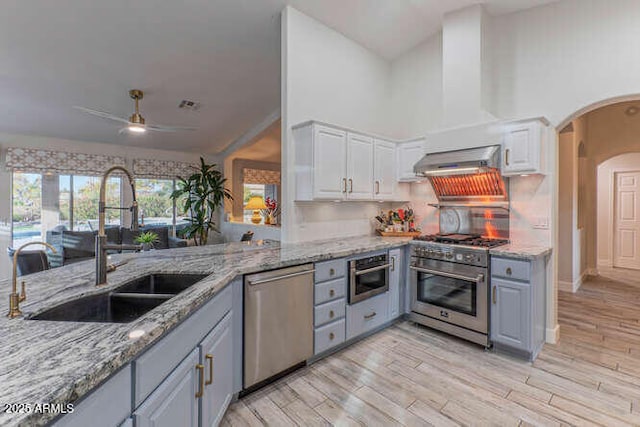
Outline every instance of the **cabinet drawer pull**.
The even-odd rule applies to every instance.
[[[329,292],[329,296],[331,297],[335,296],[335,291],[334,289],[330,289]]]
[[[335,336],[333,332],[332,331],[329,335],[329,339],[332,340],[336,337]]]
[[[391,259],[391,267],[390,271],[395,271],[395,256],[392,256]]]
[[[349,179],[349,184],[350,186],[349,193],[352,193],[353,191],[353,181],[350,177]]]
[[[380,183],[377,179],[375,182],[376,188],[376,194],[379,194],[380,192]]]
[[[366,315],[365,314],[364,319],[371,319],[376,316],[377,313],[374,310],[374,312],[368,315]]]
[[[198,370],[199,378],[199,388],[195,395],[196,398],[200,398],[203,396],[204,390],[204,365],[200,364],[196,364],[196,370]]]
[[[506,149],[505,152],[505,162],[506,166],[509,166],[509,155],[510,149]]]
[[[336,269],[332,268],[329,270],[330,276],[334,276],[335,274],[335,270]]]
[[[341,192],[346,193],[347,193],[347,179],[345,178],[342,179],[343,183],[343,191]]]
[[[335,314],[333,310],[331,310],[330,309],[329,316],[331,319],[334,318]]]
[[[492,300],[493,304],[496,304],[497,302],[497,291],[496,286],[493,286],[492,289]]]
[[[510,276],[512,275],[512,270],[509,266],[506,270],[506,274]]]
[[[206,354],[205,357],[207,361],[208,359],[209,365],[209,377],[207,381],[206,380],[205,385],[209,385],[213,383],[213,355],[209,354]]]

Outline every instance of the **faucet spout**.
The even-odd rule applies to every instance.
[[[12,291],[10,295],[10,308],[7,317],[14,318],[23,314],[19,308],[19,303],[26,299],[25,283],[22,281],[22,291],[20,296],[17,291],[17,269],[18,257],[21,251],[25,248],[32,245],[42,245],[49,248],[53,253],[57,253],[56,249],[51,245],[45,242],[36,242],[30,242],[23,245],[18,248],[13,255],[12,285]]]
[[[127,178],[131,187],[133,201],[130,209],[132,217],[132,221],[131,230],[138,231],[138,204],[136,199],[135,182],[130,172],[126,169],[120,166],[114,166],[107,170],[104,174],[101,181],[98,218],[99,222],[99,228],[95,246],[96,258],[96,287],[107,283],[107,249],[130,249],[139,250],[142,246],[126,245],[115,245],[107,244],[107,239],[105,230],[106,214],[107,207],[106,204],[106,193],[107,179],[113,172],[118,171],[122,172]]]

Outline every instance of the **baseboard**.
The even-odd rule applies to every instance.
[[[571,282],[566,281],[558,280],[558,290],[566,292],[576,293],[582,284],[584,280],[587,275],[587,271],[584,271],[575,281]]]
[[[598,276],[599,274],[599,272],[597,268],[589,268],[584,272],[589,276]]]
[[[558,323],[554,328],[546,328],[545,342],[549,344],[555,344],[559,341],[560,335],[560,328]]]

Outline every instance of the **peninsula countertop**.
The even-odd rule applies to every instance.
[[[408,243],[411,239],[363,236],[301,243],[281,244],[276,241],[261,241],[249,243],[235,243],[165,250],[131,255],[113,255],[112,262],[128,262],[108,275],[108,284],[99,288],[94,285],[95,263],[91,260],[31,275],[26,278],[27,300],[20,305],[26,317],[10,319],[2,315],[0,319],[0,334],[2,338],[0,349],[0,382],[2,386],[0,404],[64,404],[76,401],[156,342],[169,330],[187,317],[240,275],[305,263],[344,257],[365,252],[402,246]],[[30,316],[62,303],[84,296],[112,290],[131,280],[151,273],[189,273],[208,274],[206,278],[130,323],[89,323],[28,320]],[[55,418],[57,414],[45,413],[10,414],[1,412],[0,425],[36,426],[45,424]],[[0,289],[6,290],[0,294],[0,312],[7,312],[10,280],[0,281]],[[136,338],[128,337],[131,330],[144,330],[145,334]]]

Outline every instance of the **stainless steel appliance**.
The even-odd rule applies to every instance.
[[[245,276],[244,283],[244,389],[257,388],[274,376],[306,362],[313,354],[313,263]]]
[[[454,234],[420,236],[412,246],[410,269],[411,301],[411,311],[410,318],[415,322],[429,326],[485,346],[489,346],[489,306],[488,301],[489,260],[488,248],[508,243],[502,239],[488,239],[476,235]]]
[[[351,260],[349,264],[350,268],[349,293],[349,304],[354,304],[389,290],[389,269],[391,265],[388,261],[388,253],[381,254],[371,255],[364,258]]]

